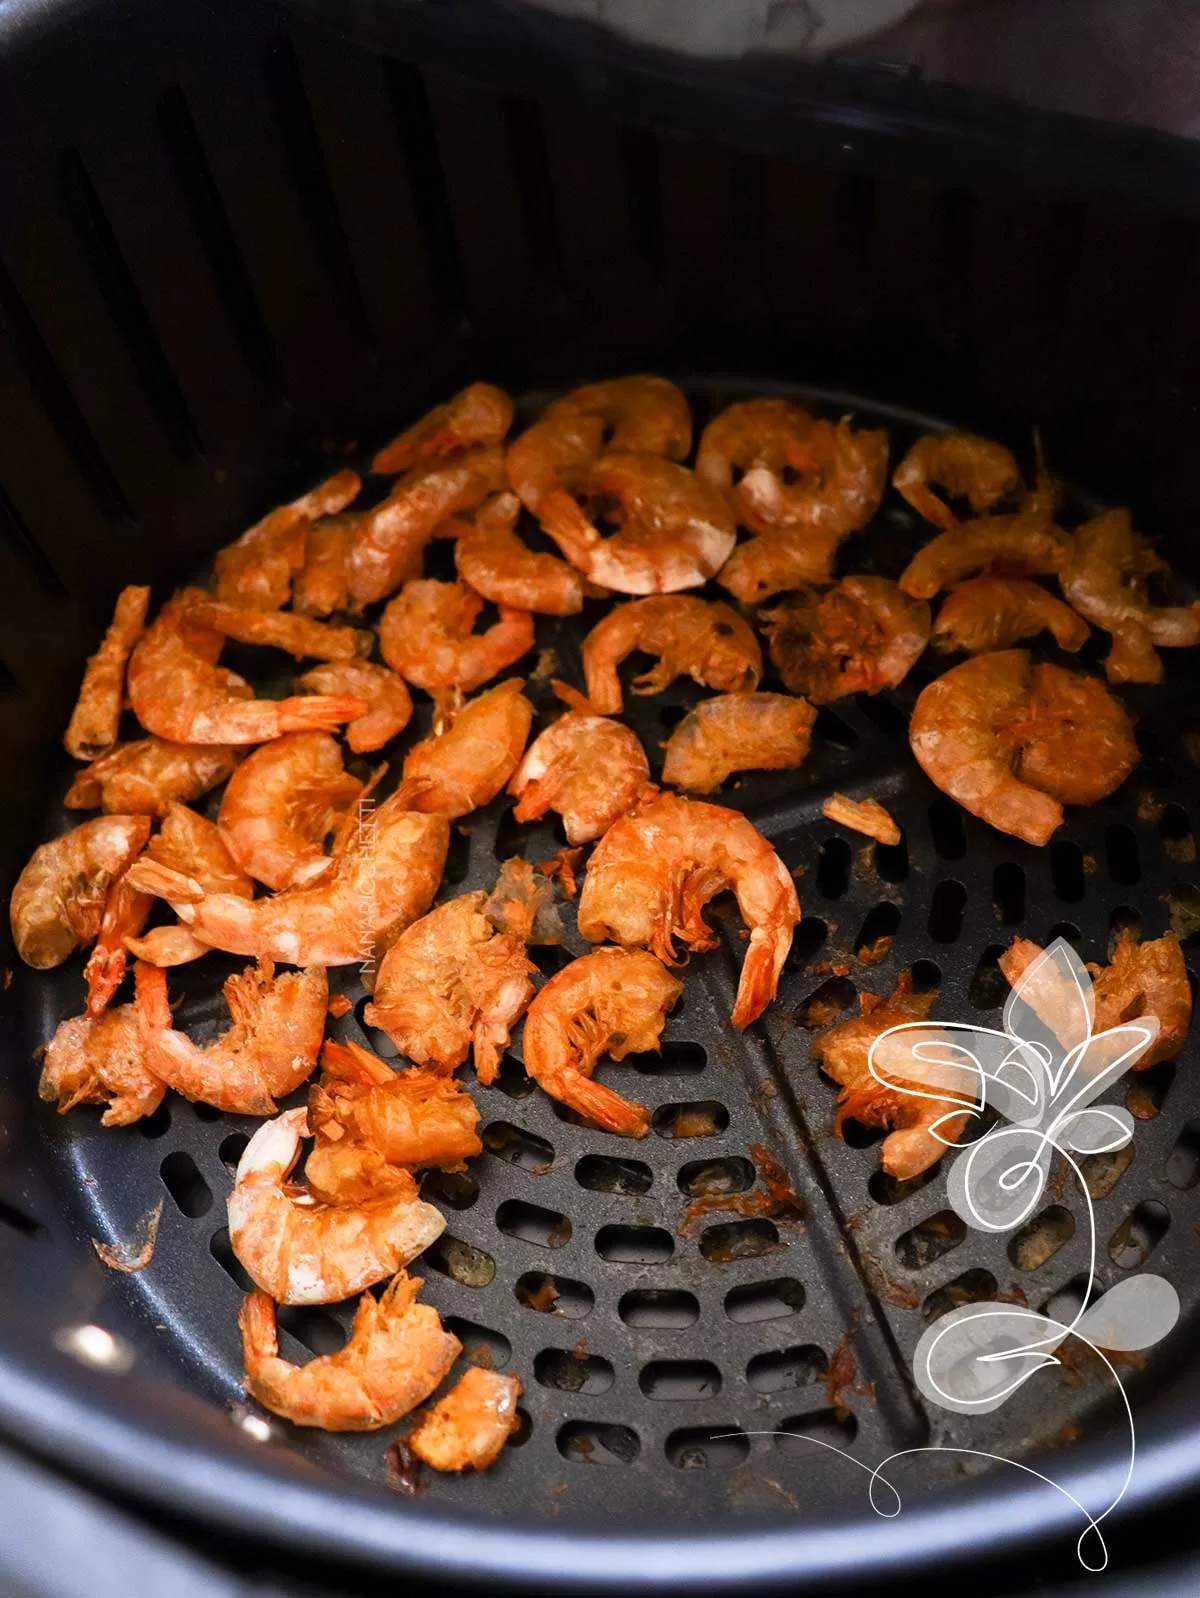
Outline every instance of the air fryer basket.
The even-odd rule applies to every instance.
[[[0,1427],[56,1461],[158,1505],[299,1549],[447,1573],[715,1583],[803,1572],[854,1577],[1083,1528],[1070,1502],[1021,1475],[930,1452],[890,1472],[907,1503],[895,1522],[870,1513],[864,1472],[815,1445],[831,1441],[865,1465],[933,1442],[1035,1462],[1095,1510],[1114,1496],[1126,1463],[1118,1405],[1092,1366],[1044,1375],[990,1418],[970,1421],[927,1409],[910,1381],[911,1348],[941,1309],[998,1292],[1063,1311],[1087,1269],[1081,1195],[1054,1181],[1036,1234],[1017,1243],[955,1228],[940,1173],[900,1186],[879,1175],[877,1149],[831,1136],[833,1093],[806,1055],[814,1027],[909,970],[942,993],[939,1015],[995,1020],[1005,989],[995,959],[1012,935],[1066,936],[1100,960],[1119,927],[1192,932],[1200,905],[1194,839],[1200,746],[1195,664],[1173,655],[1165,688],[1126,690],[1144,760],[1113,799],[1075,815],[1042,852],[990,831],[938,795],[913,764],[904,727],[924,666],[896,692],[823,709],[804,768],[730,783],[717,798],[747,810],[797,875],[805,917],[767,1020],[741,1037],[727,1023],[743,948],[737,919],[718,919],[723,949],[693,962],[661,1055],[611,1075],[655,1111],[651,1135],[638,1145],[583,1128],[528,1083],[516,1043],[497,1087],[478,1090],[485,1150],[467,1178],[427,1180],[448,1232],[421,1265],[427,1293],[474,1356],[520,1372],[525,1426],[495,1471],[433,1480],[415,1502],[389,1493],[385,1435],[248,1434],[234,1318],[243,1283],[222,1225],[231,1167],[253,1123],[173,1100],[148,1123],[114,1135],[88,1110],[60,1119],[36,1101],[32,1050],[79,1001],[78,963],[45,980],[18,969],[4,999],[0,1248],[14,1309],[0,1336]],[[507,383],[527,419],[556,388],[615,369],[664,369],[685,383],[699,423],[732,398],[772,387],[891,430],[894,458],[920,430],[949,421],[997,432],[1028,456],[1030,422],[1039,422],[1052,463],[1100,499],[1128,499],[1180,569],[1195,571],[1187,513],[1197,504],[1184,387],[1196,364],[1190,220],[940,182],[868,177],[616,123],[546,86],[546,102],[457,76],[426,21],[404,60],[251,12],[237,20],[184,4],[168,20],[133,0],[56,17],[18,11],[0,64],[6,157],[0,196],[0,634],[5,886],[36,841],[68,824],[58,738],[83,659],[120,583],[151,575],[161,596],[267,504],[362,450],[469,375]],[[1194,1484],[1191,1434],[1200,1101],[1192,1046],[1137,1079],[1134,1160],[1091,1164],[1102,1289],[1151,1258],[1184,1300],[1182,1326],[1125,1380],[1138,1412],[1139,1464],[1126,1502],[1143,1506]],[[563,841],[551,823],[518,829],[501,800],[457,829],[444,892],[487,886],[509,853],[546,859]],[[784,1166],[800,1202],[771,1217],[684,1213],[706,1184],[751,1189],[764,1150]],[[831,789],[883,799],[905,830],[905,843],[887,850],[823,821],[820,802]],[[894,577],[923,534],[893,496],[852,560]],[[105,1270],[90,1240],[126,1240],[160,1198],[164,1208],[153,1262],[133,1276]],[[172,982],[194,1036],[221,1026],[220,961]],[[662,741],[700,691],[682,685],[629,708],[656,770]],[[348,1321],[342,1308],[285,1313],[285,1353],[334,1347]],[[72,1327],[109,1329],[132,1366],[93,1371],[71,1358]],[[538,643],[575,682],[585,617],[538,621]],[[544,971],[582,950],[569,905],[564,950],[541,952]],[[332,1031],[359,1037],[358,1004]],[[358,1001],[356,972],[333,982]]]

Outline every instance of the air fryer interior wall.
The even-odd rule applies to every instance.
[[[806,159],[789,125],[786,159],[704,137],[648,125],[646,78],[613,76],[607,113],[563,93],[565,80],[506,89],[455,54],[464,7],[443,39],[426,15],[376,50],[256,7],[157,11],[134,0],[55,15],[18,7],[0,61],[0,377],[5,425],[0,432],[0,839],[6,887],[36,841],[65,824],[58,738],[80,669],[121,583],[152,577],[161,593],[263,510],[471,377],[486,374],[527,398],[613,370],[660,369],[686,380],[701,418],[732,396],[781,381],[892,427],[897,449],[932,415],[999,434],[1028,455],[1035,422],[1054,468],[1102,500],[1128,501],[1180,568],[1194,572],[1195,225],[1190,215],[1042,192],[931,166],[922,178],[840,165]],[[437,1558],[394,1532],[447,1512],[512,1523],[801,1528],[848,1516],[863,1560],[917,1542],[921,1558],[1069,1520],[987,1479],[941,1542],[914,1511],[905,1531],[872,1522],[855,1482],[797,1469],[767,1432],[790,1420],[871,1460],[930,1438],[902,1373],[933,1296],[1020,1285],[1037,1304],[1069,1291],[1081,1268],[1079,1234],[1026,1282],[1003,1246],[972,1237],[939,1255],[940,1182],[897,1197],[875,1178],[876,1154],[826,1140],[831,1094],[805,1062],[799,1012],[846,962],[857,985],[880,993],[913,961],[938,962],[947,1014],[996,1011],[995,955],[1015,928],[1040,938],[1069,923],[1089,957],[1103,957],[1116,905],[1154,934],[1193,905],[1194,678],[1173,660],[1167,690],[1138,698],[1145,762],[1118,805],[1085,813],[1040,854],[963,820],[913,776],[902,731],[911,693],[826,713],[805,778],[755,782],[750,810],[801,876],[806,919],[771,1026],[743,1047],[722,1022],[742,945],[727,924],[725,958],[689,971],[686,1010],[668,1024],[665,1060],[629,1085],[658,1111],[663,1135],[630,1149],[567,1123],[513,1071],[487,1101],[478,1194],[441,1184],[450,1231],[469,1251],[430,1262],[428,1292],[468,1343],[521,1370],[532,1431],[498,1476],[438,1483],[409,1515],[336,1505],[337,1533],[295,1509],[316,1478],[284,1448],[335,1472],[385,1482],[384,1443],[284,1436],[256,1452],[227,1420],[237,1400],[236,1303],[220,1212],[243,1123],[178,1104],[144,1133],[101,1135],[90,1111],[62,1122],[34,1101],[33,1048],[74,1001],[78,967],[33,984],[19,971],[6,997],[0,1249],[22,1316],[0,1349],[0,1420],[27,1443],[144,1493],[151,1464],[183,1438],[221,1468],[171,1480],[181,1508],[249,1524],[255,1472],[280,1471],[277,1502],[313,1540],[339,1535],[385,1558]],[[1138,1128],[1136,1169],[1097,1199],[1100,1233],[1147,1249],[1186,1292],[1196,1116],[1185,1058],[1153,1084],[1159,1113]],[[788,1158],[809,1222],[679,1235],[696,1162],[717,1158],[735,1183],[758,1139]],[[1078,1424],[1112,1470],[1115,1412],[1085,1380],[968,1444],[1027,1452]],[[819,797],[858,779],[890,799],[909,836],[907,855],[861,854],[818,823]],[[92,1321],[137,1350],[131,1376],[81,1372],[45,1348],[56,1331]],[[459,844],[447,879],[459,890],[482,885],[521,839],[498,805]],[[158,1196],[165,1208],[154,1266],[134,1279],[103,1270],[88,1238],[125,1236]],[[1176,1344],[1132,1383],[1148,1418],[1178,1416],[1190,1377]],[[848,1325],[858,1325],[859,1393],[825,1393],[819,1376]],[[677,1149],[670,1106],[712,1100],[718,1133]],[[696,695],[680,690],[637,711],[650,749]],[[888,574],[919,530],[893,510],[881,541]],[[218,1024],[216,981],[190,988],[188,1023]],[[329,1347],[327,1317],[292,1316],[299,1347]],[[909,1490],[936,1510],[955,1473],[933,1469]],[[558,1279],[560,1315],[528,1307],[545,1274]],[[549,856],[559,841],[549,826],[529,832],[529,853]],[[544,628],[568,665],[579,630]],[[877,967],[856,958],[879,935],[895,940]],[[488,1553],[450,1538],[460,1570]]]

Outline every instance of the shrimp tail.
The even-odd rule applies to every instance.
[[[279,1356],[275,1303],[268,1294],[259,1288],[244,1297],[238,1318],[248,1365]]]
[[[573,1068],[567,1068],[555,1088],[555,1097],[577,1113],[602,1129],[616,1135],[638,1138],[646,1137],[649,1124],[649,1112],[646,1107],[624,1097],[606,1085],[596,1081]]]
[[[779,944],[768,936],[760,937],[757,929],[752,935],[742,968],[736,1001],[731,1018],[734,1027],[741,1031],[761,1015],[775,995],[780,967],[787,950],[785,945],[781,954]]]
[[[347,695],[292,696],[278,702],[279,727],[280,733],[316,730],[334,733],[343,723],[354,721],[365,715],[369,707],[363,699]]]
[[[550,686],[557,698],[571,710],[590,715],[600,714],[593,702],[584,694],[571,685],[559,679],[551,679]]]
[[[126,876],[126,881],[139,892],[166,899],[173,904],[193,905],[201,902],[206,896],[202,885],[193,877],[153,860],[143,857],[132,866]]]

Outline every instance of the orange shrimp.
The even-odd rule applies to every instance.
[[[769,641],[770,655],[786,687],[820,705],[854,692],[873,694],[900,683],[923,652],[930,634],[930,606],[905,595],[894,582],[874,576],[849,576],[822,593],[807,590],[788,597],[774,609],[759,615]]]
[[[376,977],[373,1002],[364,1011],[366,1023],[384,1031],[404,1054],[418,1063],[450,1072],[463,1062],[473,1045],[476,1074],[485,1085],[494,1081],[512,1029],[526,1008],[534,988],[529,975],[536,969],[526,956],[523,940],[496,931],[484,912],[488,894],[484,889],[448,900],[409,927],[386,952]]]
[[[250,876],[276,890],[317,882],[330,874],[334,862],[324,851],[324,842],[362,795],[363,784],[344,770],[340,745],[329,733],[289,733],[252,752],[232,776],[222,798],[217,820],[231,856]]]
[[[369,653],[374,641],[369,631],[346,626],[333,626],[293,612],[263,611],[215,600],[195,600],[191,607],[191,620],[198,628],[211,630],[245,643],[265,645],[283,650],[297,658],[312,658],[331,661],[348,660]]]
[[[649,766],[642,744],[632,729],[608,717],[572,709],[540,734],[526,752],[508,787],[518,800],[512,816],[519,822],[534,821],[552,809],[561,815],[568,842],[573,845],[594,841],[633,806],[649,778]]]
[[[304,563],[292,582],[293,610],[305,616],[320,617],[351,608],[348,567],[349,555],[365,512],[351,512],[324,518],[309,526],[306,537]]]
[[[438,1471],[484,1470],[493,1463],[520,1422],[516,1403],[523,1390],[519,1377],[473,1366],[463,1373],[456,1385],[422,1417],[407,1439],[411,1450],[425,1463]]]
[[[764,467],[777,474],[785,471],[799,473],[811,468],[814,462],[813,430],[816,421],[809,411],[792,401],[778,397],[761,397],[732,403],[709,422],[701,435],[696,458],[696,473],[724,493],[736,495],[735,472],[738,479],[753,467]]]
[[[828,819],[870,837],[887,846],[894,846],[900,843],[902,836],[901,829],[884,806],[874,799],[856,800],[835,791],[822,805],[822,814]]]
[[[116,747],[78,773],[63,802],[70,809],[102,809],[105,813],[140,814],[162,818],[174,802],[198,799],[228,778],[241,758],[242,750],[218,745],[181,745],[150,737]]]
[[[639,651],[661,657],[658,666],[633,681],[635,694],[659,694],[678,676],[686,673],[699,683],[729,693],[755,690],[762,672],[761,652],[751,627],[729,606],[688,596],[646,598],[617,606],[591,630],[584,641],[582,655],[589,699],[599,714],[619,714],[624,704],[617,668],[629,654]]]
[[[676,963],[676,939],[695,951],[713,949],[719,941],[703,920],[704,907],[717,893],[731,887],[751,934],[731,1020],[739,1030],[758,1017],[772,998],[801,913],[793,880],[772,846],[739,812],[648,788],[636,808],[610,828],[592,853],[579,904],[577,929],[590,943],[610,939],[626,947],[646,946],[667,963]]]
[[[513,530],[522,505],[516,495],[510,493],[497,495],[480,507],[473,522],[456,521],[455,565],[459,577],[475,591],[498,605],[551,615],[572,615],[582,610],[585,584],[578,570],[553,555],[531,552]]]
[[[63,741],[67,752],[77,759],[90,761],[106,755],[116,744],[123,701],[126,668],[131,654],[144,629],[151,594],[150,587],[129,586],[118,597],[112,621],[96,654],[89,659],[78,698]]]
[[[1087,623],[1074,610],[1036,583],[1024,578],[989,576],[973,577],[952,589],[940,608],[932,634],[932,646],[939,652],[964,651],[972,654],[1005,648],[1048,629],[1060,648],[1073,652],[1081,648],[1091,634]]]
[[[409,581],[384,611],[380,624],[380,644],[385,660],[407,681],[434,694],[447,692],[471,693],[526,654],[534,644],[534,624],[530,613],[500,605],[498,621],[483,634],[471,634],[484,600],[463,582]]]
[[[136,966],[136,1005],[146,1064],[155,1076],[190,1100],[203,1102],[228,1112],[264,1116],[276,1113],[275,1100],[297,1089],[314,1069],[323,1037],[328,990],[325,970],[319,967],[276,975],[270,959],[227,978],[223,990],[233,1023],[226,1032],[203,1048],[173,1026],[165,970],[140,962]]]
[[[634,375],[585,385],[569,392],[546,408],[544,419],[553,423],[592,417],[602,425],[605,446],[612,451],[652,454],[678,461],[687,457],[691,444],[691,419],[687,399],[675,385],[656,375]]]
[[[215,561],[217,599],[262,610],[277,610],[288,602],[293,576],[304,565],[307,531],[312,521],[341,512],[360,493],[361,481],[357,474],[347,469],[335,475],[299,499],[274,510],[217,554]]]
[[[152,821],[148,817],[115,815],[87,821],[37,848],[20,874],[10,899],[10,923],[17,952],[25,963],[39,970],[61,965],[75,949],[92,942],[99,933],[110,889],[136,859],[148,840]]]
[[[908,452],[893,474],[894,487],[923,518],[947,531],[960,525],[950,506],[931,491],[930,483],[944,488],[951,499],[966,499],[977,517],[1020,488],[1021,471],[1012,452],[998,442],[967,433],[949,432],[923,436]]]
[[[137,938],[148,918],[153,902],[149,896],[135,890],[130,884],[126,875],[117,878],[109,888],[95,944],[83,971],[87,991],[86,1014],[94,1018],[105,1009],[124,979],[127,965],[127,940]]]
[[[845,536],[836,530],[799,528],[751,538],[737,545],[717,577],[717,582],[745,606],[755,606],[775,594],[808,585],[832,582],[835,556]]]
[[[81,1016],[61,1022],[43,1053],[38,1092],[43,1101],[56,1102],[60,1115],[80,1104],[107,1104],[100,1123],[105,1126],[125,1126],[156,1112],[167,1088],[147,1067],[134,1005],[126,1005],[106,1010],[95,1017]]]
[[[497,445],[503,441],[513,420],[513,402],[504,391],[488,383],[475,382],[454,395],[450,401],[436,407],[378,451],[371,462],[371,472],[382,474],[402,472],[430,459],[472,446]]]
[[[168,602],[136,646],[128,668],[129,699],[140,722],[152,734],[172,742],[231,745],[263,742],[289,731],[330,730],[366,712],[363,701],[347,696],[298,697],[280,700],[257,700],[243,679],[216,664],[224,641],[220,632],[198,624],[191,610],[209,597],[200,589],[182,589]]]
[[[239,1313],[247,1391],[267,1409],[297,1425],[333,1431],[373,1431],[397,1421],[427,1399],[445,1377],[462,1347],[457,1337],[445,1330],[434,1307],[415,1302],[422,1279],[397,1274],[379,1299],[366,1292],[357,1306],[350,1338],[342,1349],[298,1366],[279,1356],[275,1305],[267,1294],[259,1291],[246,1296]]]
[[[143,857],[196,880],[206,893],[229,893],[248,900],[254,897],[254,883],[234,862],[218,826],[177,802],[168,812],[161,829],[148,843]],[[173,967],[193,961],[210,951],[188,928],[179,923],[152,928],[141,937],[125,935],[124,947],[139,959],[156,966]]]
[[[816,712],[806,700],[796,696],[768,693],[726,694],[697,704],[673,731],[666,747],[662,781],[700,794],[712,791],[736,771],[789,769],[800,765],[808,753]]]
[[[364,714],[347,723],[343,735],[354,753],[367,753],[380,749],[403,731],[412,714],[412,699],[404,679],[387,667],[370,661],[349,661],[319,665],[298,678],[295,685],[300,691],[333,696],[353,696],[368,706]]]
[[[935,537],[914,556],[898,580],[901,590],[917,599],[927,599],[982,572],[1015,577],[1058,574],[1068,563],[1071,552],[1071,535],[1054,525],[1049,507],[1034,503],[1036,496],[1031,496],[1026,508],[1011,515],[993,514],[952,526]]]
[[[501,791],[520,761],[532,723],[533,707],[521,691],[524,679],[510,678],[474,698],[454,714],[450,727],[420,742],[409,751],[403,766],[404,788],[414,809],[458,818],[487,803]]]

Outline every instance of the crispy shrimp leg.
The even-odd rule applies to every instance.
[[[131,586],[124,589],[118,597],[113,619],[96,654],[89,659],[80,692],[63,741],[67,752],[78,759],[92,761],[108,753],[116,743],[128,660],[143,630],[150,599],[150,587]]]

